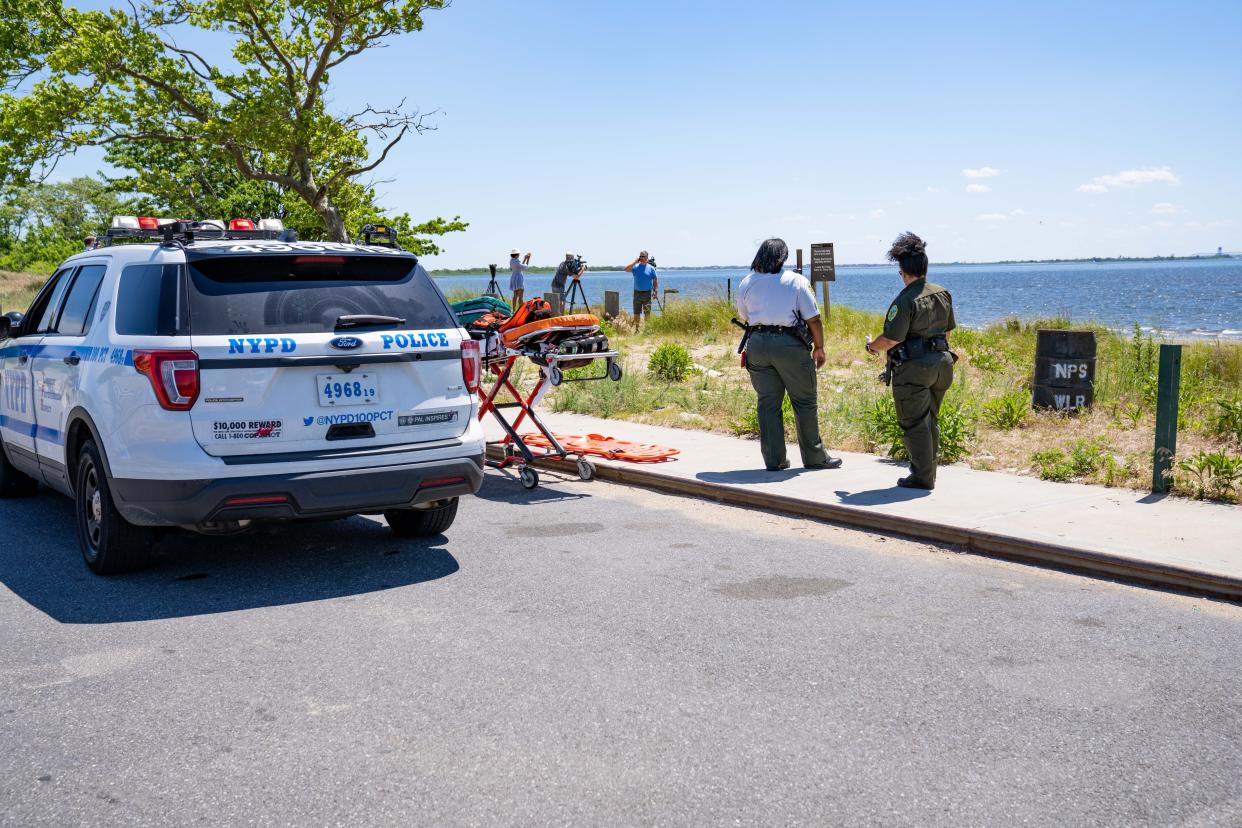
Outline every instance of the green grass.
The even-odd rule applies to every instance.
[[[0,270],[0,312],[25,311],[29,306],[35,295],[49,277],[37,273],[4,271]]]

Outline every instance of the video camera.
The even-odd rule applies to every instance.
[[[365,244],[370,245],[393,247],[398,247],[398,234],[396,229],[387,224],[366,224],[361,229],[361,234]]]
[[[570,261],[570,268],[575,275],[581,273],[587,264],[587,259],[577,256]]]

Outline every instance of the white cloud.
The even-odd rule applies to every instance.
[[[1167,166],[1161,167],[1147,167],[1139,169],[1125,170],[1113,175],[1106,175],[1095,177],[1092,182],[1078,186],[1078,192],[1099,193],[1106,192],[1111,188],[1131,188],[1154,183],[1163,183],[1171,185],[1176,185],[1180,183],[1180,178]]]
[[[931,186],[926,187],[926,193],[940,193],[941,189],[937,187]]]
[[[1174,215],[1182,211],[1182,206],[1176,204],[1164,202],[1153,205],[1150,212],[1159,215]]]
[[[985,165],[984,167],[972,169],[971,168],[963,169],[962,173],[965,177],[974,179],[995,177],[1000,174],[999,170]]]
[[[881,208],[870,210],[869,215],[872,218],[880,218],[886,215],[886,211]]]
[[[1020,208],[1016,208],[1010,212],[1010,215],[1014,217],[1018,217],[1026,215],[1026,211]]]
[[[966,191],[970,193],[986,193],[991,192],[991,188],[988,185],[973,183],[966,186]]]

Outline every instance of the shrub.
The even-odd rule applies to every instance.
[[[1059,482],[1069,481],[1074,475],[1074,470],[1063,451],[1056,449],[1048,449],[1031,454],[1031,461],[1041,479]]]
[[[1071,443],[1069,461],[1075,476],[1080,477],[1086,477],[1106,466],[1113,459],[1111,449],[1101,440],[1079,439]]]
[[[1004,356],[991,348],[985,346],[969,355],[970,364],[985,372],[994,373],[1004,370],[1007,366]]]
[[[971,411],[953,402],[946,402],[941,407],[938,420],[940,433],[939,463],[954,463],[968,454],[970,442],[975,435],[976,419]]]
[[[692,366],[692,360],[689,351],[684,347],[675,343],[664,343],[656,348],[652,353],[648,363],[648,373],[654,378],[667,383],[678,383],[683,381],[689,373]]]
[[[864,439],[871,450],[887,446],[886,452],[892,459],[905,460],[909,457],[903,443],[904,432],[898,419],[895,404],[890,395],[883,395],[877,399],[866,412],[864,423]],[[975,434],[975,419],[970,411],[953,402],[946,402],[941,408],[938,419],[940,431],[940,449],[938,459],[940,463],[955,463],[969,452],[968,444]]]
[[[1193,490],[1197,497],[1225,500],[1236,499],[1238,487],[1242,482],[1242,457],[1230,456],[1223,451],[1207,452],[1201,450],[1196,454],[1179,461],[1177,468],[1181,474],[1175,475],[1175,487],[1185,490]]]
[[[1007,431],[1020,426],[1026,419],[1030,411],[1030,401],[1028,395],[1021,391],[1015,391],[987,402],[983,405],[982,414],[983,419],[996,428]]]
[[[886,454],[895,459],[908,459],[903,443],[903,431],[898,420],[894,401],[890,394],[882,394],[866,412],[863,429],[865,440],[870,451],[886,447]]]
[[[1215,400],[1216,406],[1221,410],[1215,416],[1211,428],[1213,435],[1242,445],[1242,399],[1235,400]]]

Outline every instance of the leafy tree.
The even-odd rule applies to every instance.
[[[296,194],[274,184],[248,179],[225,160],[206,164],[187,146],[152,143],[110,148],[107,157],[112,165],[132,170],[130,174],[109,180],[114,190],[138,194],[131,209],[138,214],[197,218],[278,217],[302,239],[320,239],[326,235],[319,214]],[[374,187],[353,180],[340,182],[330,195],[350,237],[357,237],[366,223],[386,223],[397,228],[401,245],[421,255],[432,255],[442,251],[431,237],[466,229],[468,225],[458,217],[415,223],[407,213],[392,217],[379,203]]]
[[[331,73],[342,65],[401,36],[422,30],[424,12],[447,6],[447,0],[148,0],[121,8],[84,11],[55,0],[6,0],[0,27],[0,181],[22,180],[36,172],[46,173],[61,158],[84,146],[106,146],[110,159],[136,171],[124,184],[169,207],[213,207],[202,212],[216,213],[256,204],[246,214],[268,213],[276,205],[289,216],[316,216],[320,229],[305,235],[347,241],[349,220],[378,212],[373,189],[359,180],[376,169],[405,136],[430,129],[424,114],[404,107],[364,105],[350,114],[332,114],[326,101]],[[203,53],[181,45],[194,30],[224,34],[232,43],[229,54]],[[465,227],[460,221],[436,219],[418,226],[405,217],[409,232],[437,233]],[[177,162],[161,169],[154,161],[162,159]]]
[[[65,258],[82,249],[82,240],[88,235],[98,235],[108,226],[111,216],[126,210],[124,204],[103,181],[82,176],[66,182],[5,187],[0,192],[0,268],[19,271],[49,271]]]

